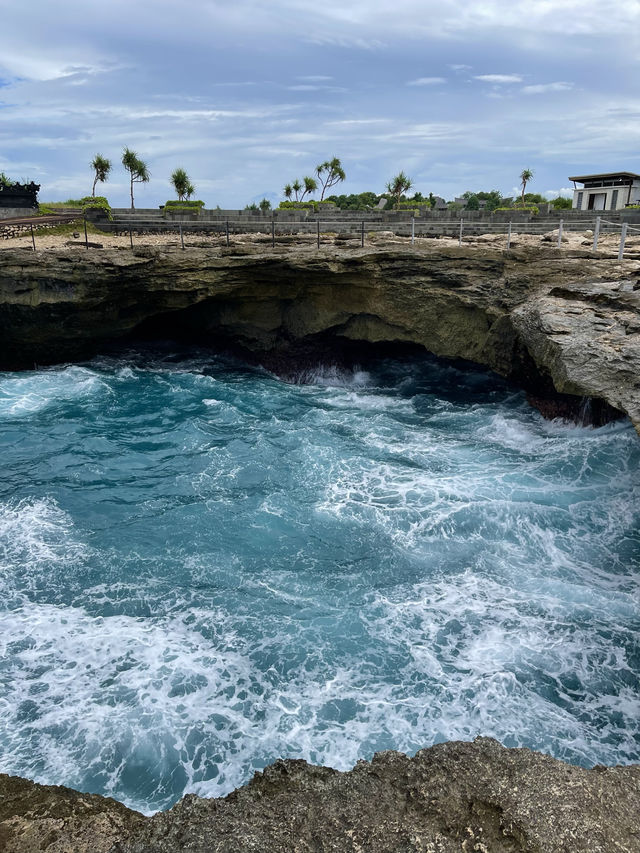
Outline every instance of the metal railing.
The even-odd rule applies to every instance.
[[[592,250],[597,253],[601,237],[605,234],[621,233],[617,254],[619,261],[624,258],[626,238],[631,231],[640,233],[640,229],[626,223],[612,222],[600,217],[594,218],[547,219],[524,221],[449,220],[425,221],[414,217],[404,222],[392,223],[364,218],[335,219],[324,220],[320,218],[293,222],[271,219],[249,221],[245,219],[169,221],[156,217],[151,218],[116,215],[107,227],[110,232],[129,238],[130,246],[134,247],[134,236],[175,233],[182,249],[186,249],[185,236],[219,237],[228,247],[237,235],[264,234],[273,249],[284,236],[290,244],[292,238],[308,243],[315,242],[318,250],[330,236],[333,241],[358,242],[364,249],[366,238],[373,239],[379,234],[392,232],[394,237],[410,240],[411,245],[415,245],[417,239],[448,237],[458,240],[458,246],[464,246],[465,240],[480,236],[504,237],[504,248],[508,251],[517,235],[554,235],[550,242],[561,248],[565,233],[590,231],[593,235]],[[19,227],[29,229],[34,251],[36,246],[34,230],[42,221],[34,218],[31,222],[22,220]],[[85,247],[91,248],[87,231],[87,220],[83,219]]]

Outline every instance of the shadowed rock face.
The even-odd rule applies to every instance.
[[[473,743],[451,742],[423,750],[411,759],[397,752],[384,752],[344,773],[298,761],[278,761],[225,799],[204,800],[190,794],[169,811],[147,819],[111,800],[59,788],[39,786],[14,777],[0,776],[0,840],[6,853],[38,851],[49,853],[184,853],[286,853],[320,853],[324,851],[388,853],[636,853],[640,848],[640,766],[582,769],[525,749],[506,749],[493,739],[479,738]]]
[[[488,249],[437,249],[430,251],[396,249],[267,251],[256,247],[244,249],[135,250],[53,251],[38,255],[26,250],[4,250],[0,267],[0,368],[16,369],[90,356],[110,342],[135,334],[182,337],[215,347],[237,345],[255,354],[296,358],[297,347],[318,347],[318,358],[330,355],[333,341],[417,344],[437,356],[469,360],[523,384],[539,399],[555,392],[599,399],[624,412],[640,427],[640,321],[639,262],[617,262],[594,257],[586,251],[548,249],[505,252]]]

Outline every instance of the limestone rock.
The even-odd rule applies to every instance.
[[[640,271],[638,260],[618,262],[578,249],[484,247],[375,248],[268,248],[249,243],[243,246],[165,250],[156,248],[51,251],[41,255],[25,250],[3,250],[0,268],[0,369],[15,369],[91,356],[112,341],[140,333],[181,337],[216,347],[232,344],[258,355],[291,353],[295,344],[309,348],[316,342],[326,356],[340,340],[417,345],[440,357],[464,359],[485,366],[523,385],[536,396],[551,390],[600,399],[628,413],[640,429],[638,323],[640,315],[635,287]]]
[[[479,738],[474,743],[452,742],[422,750],[413,759],[397,752],[384,752],[344,773],[298,760],[279,761],[254,776],[252,782],[223,799],[206,800],[190,794],[169,811],[147,819],[110,800],[78,794],[65,788],[47,788],[10,777],[0,777],[0,840],[6,853],[77,853],[110,851],[114,853],[299,853],[363,853],[594,853],[636,853],[640,848],[638,805],[640,798],[640,765],[586,770],[525,749],[506,749],[493,739]]]
[[[559,228],[546,233],[541,237],[541,242],[553,243],[557,244],[559,235]],[[569,242],[568,238],[564,232],[561,238],[561,242],[565,243]]]

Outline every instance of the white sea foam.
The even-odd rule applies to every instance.
[[[83,400],[94,396],[99,393],[109,392],[109,386],[93,371],[87,368],[75,366],[58,369],[53,369],[36,372],[0,375],[0,419],[14,419],[27,417],[52,407],[57,407],[75,400]]]
[[[77,564],[87,554],[88,548],[74,536],[72,518],[57,505],[53,498],[23,499],[0,504],[0,585],[4,585],[5,594],[11,592],[15,579],[19,577],[21,586],[35,583],[38,576],[46,577],[49,572],[67,569]]]

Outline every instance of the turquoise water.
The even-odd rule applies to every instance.
[[[224,795],[277,757],[298,757],[344,769],[384,748],[412,751],[439,741],[493,735],[508,745],[526,745],[583,765],[640,761],[640,621],[637,608],[640,573],[640,440],[626,421],[595,430],[545,422],[512,387],[489,375],[466,372],[425,359],[374,362],[357,371],[319,370],[304,384],[284,383],[266,372],[203,352],[146,349],[67,367],[0,375],[0,770],[113,796],[147,812],[168,806],[188,790],[209,796]]]

